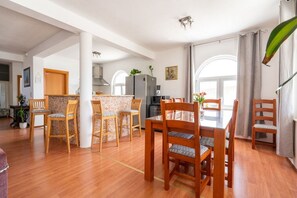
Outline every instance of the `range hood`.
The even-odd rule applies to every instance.
[[[103,79],[103,69],[102,67],[98,65],[94,65],[93,68],[93,86],[108,86],[109,84],[108,82]]]

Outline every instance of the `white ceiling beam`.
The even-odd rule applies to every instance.
[[[111,45],[127,52],[139,55],[147,58],[154,59],[155,57],[155,53],[115,33],[110,31],[95,23],[83,17],[64,8],[59,6],[51,1],[45,0],[39,1],[41,0],[1,0],[0,5],[2,6],[23,14],[45,22],[60,28],[77,33],[80,32],[89,32],[94,36],[98,37],[107,43],[111,44]]]
[[[0,52],[0,60],[10,61],[23,62],[24,60],[24,55],[17,54],[1,51]]]
[[[39,57],[44,58],[60,51],[77,43],[78,43],[78,36],[77,36],[70,32],[66,31],[62,30],[64,31],[61,31],[56,34],[32,49],[27,53],[30,56],[35,56]]]

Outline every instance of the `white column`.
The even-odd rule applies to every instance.
[[[86,148],[91,146],[91,140],[92,122],[92,118],[91,120],[92,114],[91,102],[92,96],[92,34],[85,32],[81,32],[80,35],[80,119],[80,148]]]

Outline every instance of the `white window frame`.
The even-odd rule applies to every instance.
[[[223,94],[224,90],[223,89],[224,81],[234,80],[237,81],[237,75],[224,76],[208,77],[204,77],[198,78],[202,70],[212,62],[217,60],[226,59],[228,59],[237,62],[237,60],[236,56],[230,55],[219,55],[208,59],[202,63],[196,72],[195,77],[195,88],[194,92],[200,92],[205,90],[200,90],[200,84],[201,82],[212,81],[216,81],[217,89],[217,94],[216,92],[217,97],[222,99],[222,108],[225,109],[232,109],[232,105],[224,105],[224,92]]]
[[[125,85],[126,87],[125,83],[115,83],[115,80],[118,75],[122,73],[125,73],[128,77],[128,73],[126,71],[122,70],[117,70],[119,71],[116,71],[112,78],[111,85],[111,94],[114,95],[115,95],[115,87],[120,87],[121,89],[121,95],[124,95],[125,93]]]

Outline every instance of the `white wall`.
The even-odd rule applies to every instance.
[[[69,72],[69,94],[75,94],[77,90],[79,87],[79,61],[55,55],[51,55],[43,59],[43,62],[44,68],[60,70],[67,71]],[[43,77],[43,73],[42,71],[42,75]]]
[[[142,74],[150,74],[149,65],[152,65],[154,69],[153,72],[153,76],[157,78],[157,84],[161,84],[161,95],[169,95],[172,97],[185,97],[185,74],[186,60],[185,47],[179,47],[175,48],[169,50],[156,53],[156,60],[151,60],[140,58],[131,58],[123,60],[105,64],[102,65],[104,69],[103,75],[105,80],[107,80],[110,84],[112,78],[116,71],[123,70],[130,74],[130,71],[134,68],[142,71]],[[165,67],[170,66],[175,66],[176,64],[178,67],[178,80],[165,80]],[[106,93],[111,93],[110,85],[109,87],[93,87],[97,90],[103,91]]]

